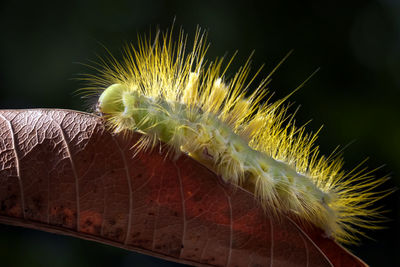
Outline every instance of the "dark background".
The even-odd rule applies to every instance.
[[[175,16],[177,26],[182,26],[192,38],[197,24],[209,31],[208,40],[212,43],[208,55],[209,60],[225,54],[231,55],[238,49],[239,54],[230,71],[231,75],[241,65],[254,49],[253,71],[265,63],[261,76],[265,76],[291,49],[295,51],[274,76],[270,87],[275,93],[275,99],[283,97],[289,93],[316,69],[321,69],[305,87],[291,97],[291,101],[303,105],[297,115],[297,120],[300,125],[313,118],[307,129],[315,132],[321,125],[325,125],[319,139],[322,152],[328,154],[339,144],[343,146],[352,143],[344,152],[347,170],[369,156],[368,167],[373,168],[386,165],[376,172],[377,177],[389,174],[392,178],[385,188],[398,186],[400,182],[400,109],[399,105],[400,81],[400,1],[393,0],[367,1],[272,1],[235,3],[231,1],[163,1],[159,0],[133,1],[92,1],[9,1],[1,3],[0,18],[1,31],[0,54],[0,108],[63,108],[85,110],[84,102],[75,92],[82,84],[75,80],[79,73],[88,73],[88,69],[76,62],[86,63],[97,58],[95,54],[106,55],[102,44],[117,56],[125,42],[136,42],[136,34],[147,34],[158,26],[162,29],[170,27]],[[0,265],[4,266],[150,266],[178,266],[173,263],[87,241],[9,226],[0,225]],[[386,215],[393,220],[386,223],[387,229],[368,233],[374,240],[364,239],[362,245],[348,247],[371,266],[400,266],[399,255],[399,239],[400,205],[398,192],[380,202],[391,211]]]

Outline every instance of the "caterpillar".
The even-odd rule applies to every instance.
[[[276,102],[264,101],[268,95],[267,86],[270,80],[270,74],[251,93],[249,89],[254,77],[249,80],[250,58],[230,80],[225,78],[231,60],[223,67],[224,58],[207,63],[205,56],[208,49],[205,33],[197,30],[191,51],[187,51],[187,37],[181,30],[177,42],[173,42],[172,30],[156,36],[155,40],[139,38],[137,49],[132,45],[125,46],[123,59],[119,61],[112,56],[93,67],[100,73],[87,76],[89,94],[100,94],[97,103],[97,110],[103,117],[111,131],[128,133],[136,130],[144,134],[135,146],[136,151],[151,149],[160,141],[166,144],[174,158],[184,153],[211,169],[226,181],[242,187],[252,192],[266,210],[274,214],[291,214],[322,229],[326,235],[342,243],[357,243],[364,234],[363,229],[378,229],[377,223],[383,220],[382,209],[374,207],[374,203],[385,196],[389,192],[374,192],[388,177],[375,178],[372,171],[368,171],[360,165],[349,172],[343,171],[343,158],[333,152],[330,156],[321,156],[318,148],[314,143],[319,133],[307,134],[304,126],[296,127],[293,116],[288,113],[289,105],[285,104],[287,97]]]

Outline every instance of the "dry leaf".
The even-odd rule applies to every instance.
[[[155,149],[151,152],[139,153],[135,158],[132,147],[141,135],[137,134],[129,137],[110,134],[105,128],[100,118],[90,114],[66,110],[37,109],[33,110],[0,110],[0,204],[0,222],[87,239],[181,263],[199,266],[366,266],[363,262],[332,240],[323,236],[320,230],[303,225],[294,219],[286,216],[275,218],[269,216],[258,204],[251,193],[230,184],[226,184],[215,174],[186,155],[182,155],[175,161],[165,156],[165,149]]]

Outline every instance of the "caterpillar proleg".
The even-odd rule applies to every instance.
[[[318,134],[307,134],[304,127],[296,127],[284,104],[285,99],[272,103],[264,100],[267,94],[268,77],[253,91],[248,93],[250,60],[229,80],[225,76],[228,67],[224,68],[222,59],[206,64],[205,55],[208,47],[203,33],[197,31],[192,50],[187,52],[186,36],[181,32],[177,42],[173,42],[171,31],[153,40],[140,39],[137,49],[132,45],[126,47],[123,60],[119,62],[113,56],[109,61],[103,60],[98,69],[101,74],[87,78],[91,83],[90,89],[102,92],[96,106],[113,132],[141,131],[146,136],[135,145],[136,150],[151,148],[159,141],[165,142],[176,157],[183,152],[208,167],[227,181],[252,191],[264,208],[276,214],[290,213],[324,230],[327,235],[343,243],[352,243],[358,241],[363,228],[370,229],[380,228],[374,224],[383,219],[381,209],[372,206],[388,192],[374,192],[373,189],[385,182],[386,178],[377,178],[359,166],[349,173],[343,170],[343,159],[338,156],[320,156],[318,148],[314,144]]]

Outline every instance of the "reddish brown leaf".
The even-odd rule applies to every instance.
[[[93,115],[74,111],[37,109],[33,110],[0,110],[0,222],[83,238],[155,256],[177,262],[201,266],[366,266],[363,262],[330,239],[324,238],[319,230],[302,226],[290,217],[282,217],[278,220],[269,217],[258,204],[251,193],[224,182],[212,172],[184,154],[176,161],[165,157],[164,149],[158,149],[133,157],[132,146],[141,135],[136,134],[128,138],[111,134],[105,129],[101,119]]]

